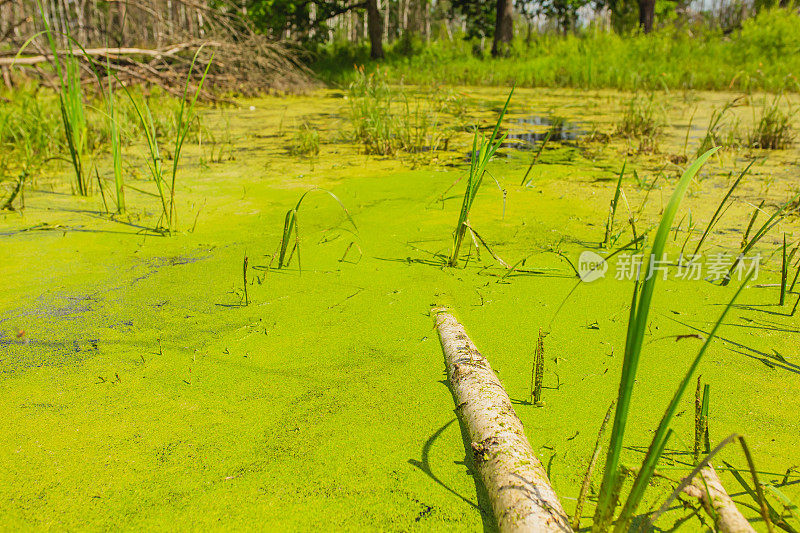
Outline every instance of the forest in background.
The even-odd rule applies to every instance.
[[[786,0],[706,0],[699,2],[664,0],[499,0],[488,2],[469,0],[338,0],[323,2],[280,0],[0,0],[0,66],[5,84],[11,86],[14,71],[44,76],[49,53],[41,40],[33,40],[18,58],[17,53],[48,19],[65,46],[68,35],[98,60],[109,60],[122,81],[155,83],[170,91],[184,77],[194,52],[202,44],[206,49],[200,63],[216,56],[206,87],[222,92],[245,94],[304,89],[313,84],[313,76],[329,84],[346,85],[356,77],[354,65],[367,65],[368,71],[383,63],[394,82],[484,85],[567,86],[584,88],[653,89],[688,89],[798,91],[797,73],[800,68],[800,19],[796,6]]]

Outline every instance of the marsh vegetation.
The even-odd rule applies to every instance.
[[[382,62],[370,60],[364,42],[305,43],[316,75],[331,86],[259,96],[231,73],[231,43],[197,42],[151,63],[159,79],[133,79],[147,61],[125,70],[119,54],[93,55],[97,37],[53,14],[57,3],[39,2],[34,33],[9,43],[8,59],[38,62],[8,69],[11,85],[0,90],[0,235],[9,256],[2,270],[6,291],[0,301],[0,389],[11,423],[0,439],[0,495],[8,528],[169,528],[175,526],[294,529],[495,529],[496,521],[477,472],[487,448],[468,441],[442,370],[442,349],[431,329],[429,311],[446,307],[461,321],[494,370],[573,529],[599,531],[714,530],[721,519],[708,486],[721,486],[748,524],[759,531],[800,530],[800,443],[797,439],[800,240],[798,169],[799,86],[789,72],[798,17],[792,9],[761,7],[729,28],[693,19],[633,35],[576,26],[560,36],[546,28],[499,46],[495,58],[479,37],[435,39],[433,33],[387,40]],[[368,32],[360,13],[349,9],[329,18],[331,32]],[[255,9],[217,19],[264,24],[259,35],[236,25],[238,33],[261,42],[269,22]],[[388,35],[403,24],[387,1]],[[290,79],[310,79],[311,72],[298,64]],[[197,19],[197,7],[177,2]]]

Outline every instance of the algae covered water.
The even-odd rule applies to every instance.
[[[176,194],[179,231],[169,237],[152,231],[160,211],[144,177],[139,145],[126,150],[126,167],[131,176],[127,215],[106,215],[100,196],[71,196],[66,165],[41,178],[25,192],[24,208],[1,215],[0,237],[6,250],[0,304],[0,403],[6,425],[0,436],[0,490],[7,526],[67,529],[171,528],[176,522],[200,529],[262,526],[277,529],[493,529],[491,510],[472,471],[444,372],[441,349],[429,315],[430,306],[449,306],[496,370],[567,512],[572,512],[604,413],[617,394],[633,280],[646,256],[643,248],[624,246],[656,225],[679,175],[705,141],[714,114],[736,95],[689,93],[659,96],[659,133],[645,142],[620,130],[633,95],[601,91],[517,90],[503,125],[511,142],[493,160],[468,222],[485,244],[468,245],[458,269],[445,266],[461,204],[474,125],[489,131],[507,94],[497,89],[454,88],[446,112],[417,106],[432,123],[407,126],[425,149],[377,152],[354,137],[349,96],[335,91],[247,100],[200,111],[206,128],[186,147]],[[800,421],[797,285],[779,306],[784,233],[792,250],[799,237],[796,204],[734,265],[756,206],[756,229],[797,193],[798,148],[769,151],[728,144],[698,173],[676,220],[663,261],[633,399],[622,463],[638,466],[674,389],[745,271],[759,270],[723,324],[698,373],[710,387],[709,435],[715,444],[734,432],[746,435],[762,481],[795,502],[800,499]],[[672,426],[675,430],[640,513],[656,508],[693,467],[694,400],[686,396]],[[758,504],[747,496],[747,465],[740,451],[730,447],[715,464],[748,518],[758,517]],[[756,160],[689,268],[685,263],[730,185],[752,160]],[[544,336],[543,406],[530,405],[531,368],[540,328]],[[759,96],[735,108],[714,142],[755,122]],[[296,211],[298,233],[288,247],[286,266],[276,267],[287,216],[302,195],[314,188]],[[623,195],[607,241],[608,214],[624,161]],[[665,529],[681,523],[691,511],[675,505],[659,522]],[[599,257],[604,272],[581,281],[580,271]],[[543,136],[556,123],[564,126],[542,148]],[[416,88],[410,102],[425,102],[427,88]],[[733,267],[731,284],[718,283]]]

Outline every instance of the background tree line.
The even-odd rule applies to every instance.
[[[508,54],[513,39],[530,41],[539,33],[568,35],[588,26],[623,34],[631,32],[649,33],[659,25],[699,21],[728,33],[765,8],[777,5],[788,7],[791,0],[311,0],[0,0],[0,71],[9,85],[9,59],[30,36],[42,29],[42,15],[62,35],[68,34],[87,47],[135,47],[148,49],[152,54],[114,58],[119,75],[136,80],[157,82],[167,88],[182,75],[190,60],[188,51],[203,43],[220,58],[212,71],[213,84],[245,92],[257,92],[263,88],[302,84],[307,72],[301,63],[299,50],[317,50],[334,42],[346,45],[368,43],[372,59],[383,59],[386,44],[408,52],[424,41],[464,39],[473,42],[473,51],[500,56]],[[39,42],[32,43],[32,51],[47,54]],[[178,45],[183,53],[173,53]]]
[[[293,0],[244,0],[243,5],[258,31],[276,38],[285,38],[312,46],[337,40],[352,42],[369,41],[372,59],[384,57],[384,44],[416,36],[424,40],[435,38],[453,38],[454,34],[481,41],[490,40],[492,55],[503,55],[516,33],[528,39],[536,32],[553,31],[566,34],[586,25],[594,24],[619,33],[634,31],[651,32],[659,22],[668,22],[695,17],[705,17],[705,22],[722,26],[725,31],[733,31],[745,19],[772,5],[788,6],[789,0],[483,0],[331,0],[327,1]]]

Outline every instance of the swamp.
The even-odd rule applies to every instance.
[[[618,3],[398,0],[355,2],[89,2],[0,2],[0,239],[4,252],[0,310],[0,530],[532,531],[796,531],[800,530],[800,139],[800,16],[794,4],[724,3]],[[552,518],[535,524],[504,506],[503,489]],[[481,415],[500,426],[489,438],[478,438]],[[482,371],[491,376],[491,385],[469,387]]]

